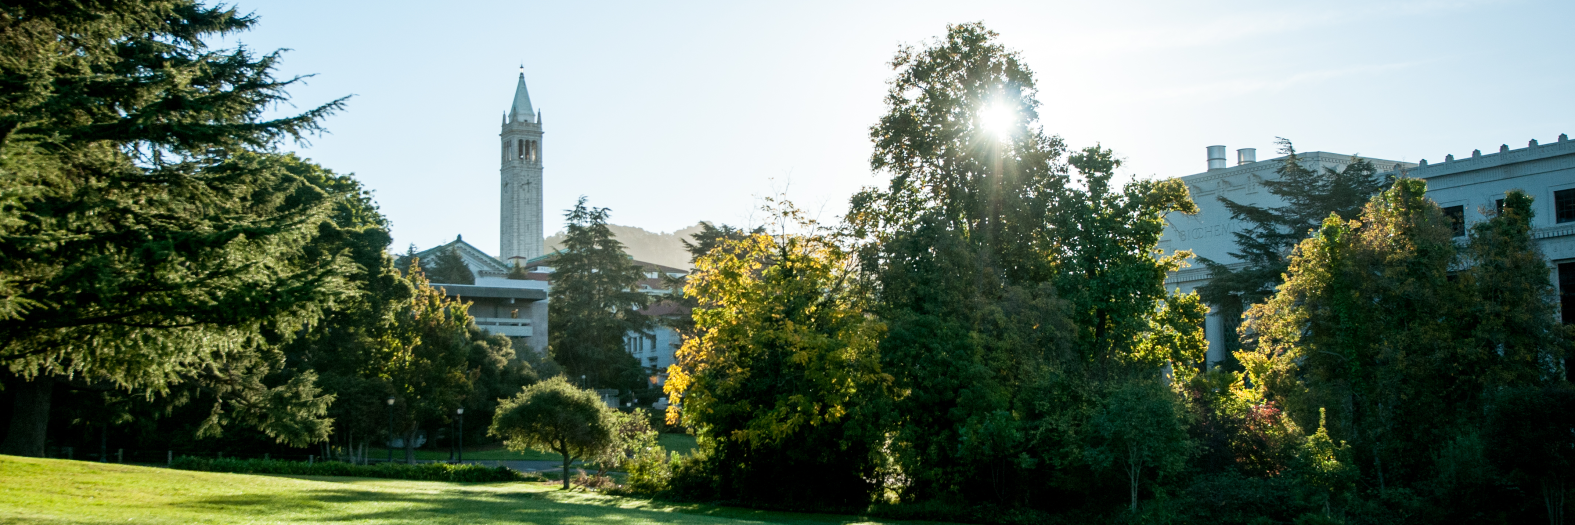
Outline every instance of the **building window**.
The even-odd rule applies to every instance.
[[[1456,205],[1443,208],[1443,213],[1450,223],[1454,237],[1459,237],[1465,235],[1465,227],[1464,210],[1463,205]]]
[[[1562,322],[1566,324],[1575,324],[1575,262],[1558,263],[1558,283],[1561,300],[1561,314]]]
[[[1501,216],[1502,214],[1504,203],[1504,199],[1495,199],[1495,216]]]
[[[1556,223],[1575,222],[1575,188],[1570,189],[1554,191],[1555,211]]]

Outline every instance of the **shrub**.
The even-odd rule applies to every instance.
[[[578,469],[576,474],[571,481],[573,485],[592,490],[604,490],[619,487],[614,479],[609,476],[599,474],[588,474],[582,469]]]
[[[250,474],[279,474],[288,475],[366,477],[425,481],[474,482],[548,481],[544,476],[532,473],[523,473],[504,467],[491,467],[469,464],[450,464],[444,463],[355,465],[348,463],[326,461],[313,463],[294,461],[250,459],[213,459],[188,457],[174,459],[170,467],[185,470]]]
[[[636,453],[634,457],[626,463],[628,478],[626,489],[631,494],[653,495],[668,491],[673,473],[671,463],[680,461],[681,455],[675,452],[670,453],[659,447],[648,447]]]

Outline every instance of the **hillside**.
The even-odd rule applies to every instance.
[[[689,268],[691,262],[687,251],[683,249],[682,240],[691,240],[690,236],[702,229],[699,224],[668,233],[664,232],[651,232],[638,227],[609,224],[609,228],[617,240],[623,243],[628,254],[638,260],[679,268]],[[558,249],[565,234],[561,231],[546,238],[546,252],[551,252]]]

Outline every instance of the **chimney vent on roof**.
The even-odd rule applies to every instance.
[[[1226,147],[1222,145],[1207,146],[1208,164],[1208,170],[1210,171],[1227,168]]]
[[[1243,148],[1237,150],[1238,154],[1238,165],[1250,164],[1256,162],[1255,153],[1255,148]]]

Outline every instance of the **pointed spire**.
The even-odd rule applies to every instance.
[[[521,71],[519,75],[515,94],[511,110],[509,114],[509,120],[512,122],[518,122],[522,119],[529,120],[533,117],[534,112],[531,105],[527,87],[523,72],[523,66],[521,66]]]

